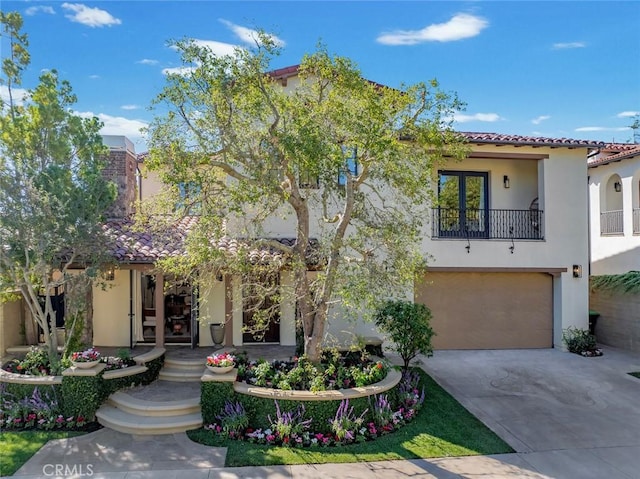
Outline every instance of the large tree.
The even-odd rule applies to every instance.
[[[449,123],[454,111],[462,107],[456,96],[442,92],[435,81],[394,89],[366,80],[350,59],[330,55],[323,46],[303,58],[297,71],[299,82],[291,79],[286,87],[269,65],[279,52],[266,35],[260,35],[255,50],[237,50],[234,55],[216,56],[207,48],[187,39],[173,43],[182,56],[184,68],[167,76],[167,84],[154,103],[158,113],[150,127],[150,167],[158,171],[180,202],[170,201],[174,214],[199,214],[200,220],[188,243],[189,255],[164,262],[164,266],[179,271],[192,271],[221,270],[248,278],[264,278],[269,268],[286,268],[292,272],[298,322],[303,332],[305,353],[313,360],[318,360],[328,317],[334,306],[343,314],[372,312],[380,300],[405,294],[426,257],[420,251],[424,223],[428,219],[434,170],[443,157],[459,158],[467,149]],[[292,245],[278,241],[276,221],[289,221],[295,241]],[[242,239],[232,255],[219,244],[224,236]],[[257,249],[271,252],[269,256],[250,254]],[[270,315],[266,313],[258,324],[265,328]],[[275,291],[267,286],[262,292],[269,298]],[[318,274],[308,274],[311,265]]]
[[[88,288],[104,251],[100,223],[105,209],[114,200],[115,188],[102,177],[106,150],[99,135],[100,123],[96,118],[84,119],[74,114],[71,108],[76,99],[68,82],[60,80],[55,70],[42,73],[37,86],[26,93],[16,94],[16,85],[20,85],[22,73],[29,65],[27,36],[21,33],[22,19],[18,13],[1,13],[2,39],[10,47],[9,54],[3,60],[0,88],[6,93],[0,101],[0,294],[19,293],[24,299],[32,316],[43,331],[53,368],[58,364],[57,343],[52,297],[56,289],[81,290]],[[85,268],[70,273],[70,268]],[[73,311],[77,318],[81,311]]]

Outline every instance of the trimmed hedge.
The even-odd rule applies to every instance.
[[[105,398],[102,378],[99,374],[98,376],[64,376],[62,382],[62,408],[64,416],[82,416],[89,421],[95,420],[95,413]]]
[[[201,388],[201,404],[203,424],[208,425],[219,421],[216,417],[223,409],[226,401],[237,402],[241,403],[246,411],[251,427],[265,429],[270,427],[269,416],[273,419],[277,416],[274,399],[270,398],[262,398],[238,393],[233,390],[233,383],[225,382],[203,382]],[[314,432],[323,433],[331,432],[329,421],[334,418],[341,400],[316,401],[285,400],[277,400],[282,412],[294,411],[301,403],[305,408],[305,417],[312,420],[310,427]],[[354,408],[355,415],[359,416],[364,411],[370,409],[369,397],[362,397],[349,400],[349,406]],[[394,394],[395,387],[389,391],[389,395]]]
[[[26,384],[2,383],[4,391],[19,399],[31,396],[36,386],[40,392],[45,393],[58,399],[65,417],[74,416],[82,416],[88,421],[94,421],[96,411],[100,406],[112,393],[122,389],[138,385],[147,385],[156,380],[164,363],[164,355],[159,357],[144,364],[148,369],[144,372],[128,376],[107,380],[103,378],[104,371],[95,376],[63,376],[61,385]]]

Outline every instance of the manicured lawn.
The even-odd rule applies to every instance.
[[[507,444],[486,427],[437,384],[432,378],[421,371],[426,389],[426,398],[422,409],[416,418],[400,430],[372,441],[340,447],[287,448],[267,446],[232,440],[221,440],[208,431],[201,429],[187,432],[191,439],[204,444],[228,447],[226,466],[237,466],[314,463],[336,463],[441,457],[506,453],[513,451]]]
[[[16,431],[6,432],[0,432],[0,476],[12,475],[32,456],[45,444],[50,440],[56,439],[67,438],[85,434],[84,432],[52,431]]]

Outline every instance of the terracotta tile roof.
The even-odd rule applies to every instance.
[[[639,146],[638,144],[630,143],[607,143],[600,149],[604,150],[613,151],[619,151],[617,152],[632,150],[638,148]]]
[[[109,221],[103,225],[103,229],[109,241],[110,253],[119,263],[153,263],[162,258],[180,255],[184,253],[184,241],[189,231],[197,221],[195,217],[187,217],[173,227],[161,232],[152,232],[148,230],[139,230],[131,220],[125,219]]]
[[[575,148],[579,147],[596,148],[605,146],[604,142],[597,142],[586,140],[580,140],[564,138],[558,138],[538,137],[515,135],[493,133],[481,132],[460,132],[470,143],[481,144],[504,145],[527,146],[542,147],[540,146],[557,147],[564,147]]]
[[[285,80],[289,78],[297,75],[300,65],[293,65],[290,66],[274,70],[267,72],[267,74],[276,80]]]
[[[622,160],[635,157],[640,156],[640,145],[631,145],[635,148],[627,149],[623,150],[617,153],[607,156],[603,156],[596,158],[590,158],[588,161],[588,167],[595,167]]]
[[[102,226],[110,241],[110,253],[119,263],[140,264],[152,264],[162,258],[178,256],[185,254],[184,240],[197,222],[197,217],[188,217],[183,219],[176,224],[161,231],[139,230],[132,221],[126,219],[109,221]],[[219,251],[230,256],[235,256],[241,253],[246,255],[253,264],[279,262],[284,263],[284,253],[274,242],[290,247],[295,246],[296,238],[265,238],[258,240],[258,245],[251,245],[241,238],[222,237],[215,245]],[[311,239],[307,260],[309,266],[318,264],[318,254],[319,244],[316,239]]]

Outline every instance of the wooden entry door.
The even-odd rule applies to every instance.
[[[279,273],[274,273],[246,275],[243,279],[243,343],[280,343],[280,314]]]

